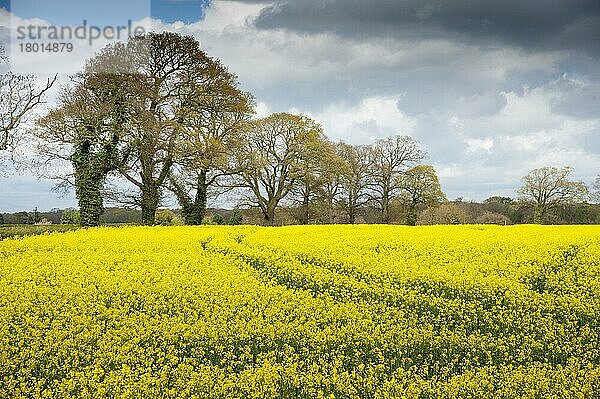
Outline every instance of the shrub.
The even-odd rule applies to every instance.
[[[460,204],[454,203],[445,203],[437,207],[431,207],[421,212],[418,218],[418,224],[422,225],[445,224],[461,224],[472,223],[473,221],[469,213]]]
[[[480,224],[488,224],[509,225],[513,222],[506,216],[502,214],[490,212],[486,212],[475,219],[475,223]]]
[[[62,214],[60,219],[60,223],[63,224],[75,225],[79,225],[81,221],[80,218],[80,212],[77,210],[65,210]]]
[[[229,218],[228,223],[230,225],[241,225],[243,220],[243,215],[241,210],[239,209],[235,209]]]
[[[177,225],[182,225],[181,219],[171,210],[167,209],[161,209],[157,211],[155,217],[155,224],[158,225],[170,226]]]
[[[225,223],[225,221],[222,215],[216,213],[212,216],[212,220],[213,224],[218,225],[224,225]]]

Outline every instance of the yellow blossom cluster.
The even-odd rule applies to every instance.
[[[98,228],[0,241],[0,397],[212,398],[600,398],[600,226],[331,226],[276,227],[236,226]]]

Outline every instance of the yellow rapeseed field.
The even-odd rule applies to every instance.
[[[416,227],[368,226],[218,227],[146,227],[102,228],[0,241],[0,397],[149,398],[587,398],[600,397],[600,226],[446,226]]]

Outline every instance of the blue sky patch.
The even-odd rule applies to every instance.
[[[209,2],[208,0],[151,0],[151,14],[153,18],[162,20],[163,22],[170,23],[181,21],[188,24],[200,21],[204,15],[204,10],[207,6]]]
[[[129,20],[135,21],[149,16],[167,23],[181,21],[188,24],[201,20],[209,0],[106,0],[102,1],[58,0],[0,0],[0,7],[8,10],[19,17],[27,19],[38,18],[46,20],[55,25],[80,25],[85,20],[89,24],[104,26],[122,25]]]

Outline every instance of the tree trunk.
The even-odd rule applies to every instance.
[[[80,222],[82,226],[87,227],[98,226],[100,217],[104,211],[101,190],[105,176],[104,170],[105,165],[97,166],[95,160],[100,155],[91,153],[91,143],[88,141],[83,141],[77,148],[71,158],[75,174],[75,182],[76,194],[80,211]]]
[[[155,222],[155,216],[158,205],[159,199],[159,194],[158,190],[154,187],[144,187],[141,194],[142,221],[143,224],[148,225],[153,225]]]
[[[349,223],[352,224],[356,223],[355,222],[356,212],[356,205],[353,194],[349,192],[348,199],[348,207],[347,211],[349,219]]]
[[[81,226],[90,227],[98,226],[100,217],[104,210],[103,205],[103,201],[99,187],[94,184],[90,184],[84,180],[83,182],[80,181],[76,183],[76,192],[78,199],[78,203],[80,211],[80,220]]]
[[[305,192],[304,190],[303,196],[302,211],[301,224],[306,225],[309,223],[309,193],[308,188],[305,187]]]
[[[263,213],[265,225],[269,226],[273,226],[274,224],[274,215],[269,212]]]
[[[543,205],[538,204],[535,209],[534,214],[534,224],[541,224],[543,223],[543,219],[546,213],[547,208]]]
[[[198,174],[196,184],[196,195],[193,203],[188,202],[186,209],[182,210],[186,225],[201,225],[206,214],[207,192],[206,178],[207,174],[206,170],[201,170]]]
[[[389,210],[389,199],[386,193],[382,198],[382,213],[381,217],[382,223],[387,224],[389,224],[390,219]]]
[[[415,226],[416,224],[417,216],[416,207],[414,204],[410,204],[408,209],[406,221],[408,226]]]
[[[355,224],[355,212],[353,208],[350,208],[349,213],[349,223],[351,224]]]
[[[269,203],[266,205],[266,209],[263,212],[264,220],[266,225],[270,226],[274,226],[275,222],[275,210],[276,206],[273,204]]]

